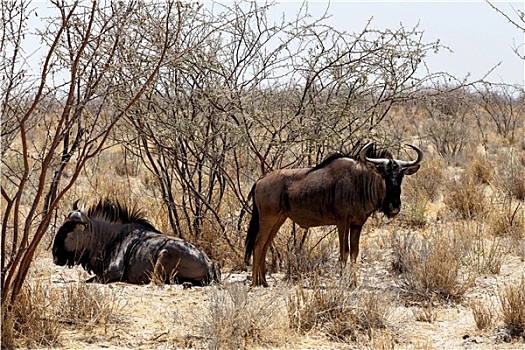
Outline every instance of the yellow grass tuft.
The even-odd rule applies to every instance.
[[[511,336],[521,338],[525,340],[525,278],[522,278],[520,282],[516,285],[508,284],[499,292],[499,297],[504,325],[509,331]]]

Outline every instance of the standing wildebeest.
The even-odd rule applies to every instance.
[[[199,285],[204,285],[215,281],[219,282],[220,274],[216,266],[206,254],[190,243],[178,238],[166,236],[158,231],[144,217],[142,211],[135,209],[131,210],[117,202],[113,203],[107,200],[102,200],[86,212],[83,208],[79,210],[75,202],[71,212],[56,234],[52,251],[55,264],[62,266],[82,265],[84,269],[96,274],[89,282],[95,281],[105,283],[117,281],[139,284],[154,282],[170,283],[172,281],[179,283],[188,282]]]
[[[416,146],[408,145],[418,153],[418,159],[409,162],[393,159],[391,153],[385,150],[379,151],[372,147],[373,143],[367,143],[354,158],[337,154],[332,156],[313,168],[287,169],[275,170],[256,182],[252,189],[253,199],[253,210],[246,240],[246,249],[245,258],[247,265],[253,252],[252,285],[267,285],[265,274],[265,259],[267,250],[283,222],[289,218],[303,228],[330,225],[337,225],[339,236],[341,263],[345,265],[350,254],[354,264],[358,255],[361,230],[368,217],[375,211],[381,210],[387,217],[393,217],[399,213],[401,205],[401,183],[404,175],[411,175],[418,171],[424,154]],[[350,251],[347,243],[350,230]]]

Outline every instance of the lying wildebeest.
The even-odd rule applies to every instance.
[[[178,238],[166,236],[158,231],[145,219],[141,210],[127,208],[119,203],[101,199],[97,205],[93,206],[86,212],[83,208],[79,210],[75,202],[72,211],[58,231],[55,237],[52,251],[55,264],[62,266],[82,265],[84,269],[96,275],[87,282],[94,281],[104,283],[119,281],[138,284],[151,283],[191,282],[196,285],[204,285],[214,282],[219,282],[220,274],[219,270],[206,254],[190,243]]]
[[[418,158],[410,162],[393,159],[391,153],[386,150],[377,150],[372,143],[367,143],[354,158],[337,154],[332,156],[313,168],[287,169],[275,170],[256,182],[252,189],[253,201],[253,209],[246,240],[245,260],[247,265],[253,252],[252,285],[267,285],[265,274],[265,259],[268,248],[282,224],[289,218],[303,228],[330,225],[337,225],[340,245],[340,259],[344,267],[350,253],[353,263],[356,262],[359,250],[359,241],[362,227],[372,213],[380,210],[388,217],[393,217],[399,213],[401,205],[401,183],[404,175],[411,175],[418,171],[424,154],[416,146],[408,145],[417,152]],[[350,251],[347,243],[350,230]]]

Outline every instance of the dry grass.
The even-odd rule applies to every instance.
[[[409,198],[413,196],[417,198],[422,197],[432,201],[437,201],[441,194],[445,178],[444,171],[446,167],[445,163],[439,159],[434,158],[425,162],[425,164],[417,173],[417,175],[406,178],[403,189],[403,194]]]
[[[520,282],[516,285],[507,285],[500,291],[499,296],[503,321],[507,329],[512,337],[518,337],[525,340],[525,278],[522,278]]]
[[[308,289],[298,286],[288,299],[287,307],[291,327],[300,332],[308,332],[312,330],[320,331],[333,340],[346,342],[360,340],[363,336],[369,340],[373,339],[374,331],[387,329],[389,320],[393,307],[393,301],[387,294],[347,288],[352,284],[352,274],[345,274],[341,280],[336,282],[328,281],[322,284],[318,279],[313,281],[312,287]]]
[[[433,304],[433,300],[429,300],[431,301],[424,301],[421,307],[419,307],[413,310],[414,318],[415,316],[416,321],[422,322],[433,323],[436,321],[437,316],[437,312]]]
[[[483,218],[486,214],[488,210],[484,193],[484,187],[477,177],[472,176],[471,174],[465,173],[460,176],[459,179],[450,181],[446,185],[444,203],[447,207],[461,219],[474,219]]]
[[[461,261],[462,265],[467,267],[479,274],[497,274],[500,272],[504,256],[503,248],[499,237],[494,237],[485,233],[485,224],[477,222],[468,221],[462,222],[454,223],[453,227],[455,235],[458,239],[458,243],[462,250]]]
[[[499,171],[497,179],[498,187],[501,188],[506,195],[523,202],[525,199],[525,150],[522,146],[522,149],[518,148],[506,148],[499,152],[498,157],[495,163],[498,165]]]
[[[209,308],[201,318],[199,327],[203,338],[206,339],[208,349],[250,349],[257,345],[280,345],[285,335],[282,330],[287,328],[287,320],[281,312],[284,301],[282,293],[274,291],[262,297],[251,292],[249,287],[239,284],[230,284],[221,289],[215,289],[211,294]]]
[[[392,263],[393,270],[400,274],[401,287],[408,296],[417,300],[460,300],[466,292],[474,283],[474,277],[467,274],[461,270],[461,261],[463,250],[457,239],[442,228],[434,227],[429,237],[426,239],[412,233],[401,236],[393,234],[391,239],[394,256]]]
[[[518,255],[523,261],[525,258],[525,211],[521,202],[512,205],[508,202],[494,207],[489,218],[489,233],[494,236],[494,240],[498,240],[503,242],[502,246],[506,247],[506,251]]]
[[[511,175],[509,183],[508,191],[517,199],[521,201],[525,201],[525,170],[522,169],[521,171],[517,171],[517,172]]]
[[[455,144],[447,139],[437,140],[435,147],[443,152],[443,157],[436,154],[426,141],[421,141],[426,160],[417,174],[406,178],[403,187],[403,208],[399,220],[388,221],[379,215],[367,222],[362,238],[361,265],[369,269],[367,278],[376,278],[370,286],[363,282],[354,289],[352,277],[346,274],[340,279],[336,272],[339,265],[337,235],[332,228],[310,230],[302,248],[298,249],[302,237],[298,233],[295,240],[289,226],[283,226],[273,243],[273,254],[268,254],[270,271],[286,273],[287,281],[266,289],[251,289],[236,282],[203,289],[206,296],[205,312],[198,316],[198,327],[182,335],[190,334],[186,346],[220,349],[242,349],[263,347],[290,348],[289,344],[310,335],[320,338],[323,343],[344,342],[344,346],[375,349],[434,349],[436,338],[420,341],[403,338],[391,330],[405,325],[393,324],[392,310],[410,303],[414,319],[433,332],[440,327],[446,301],[464,301],[472,291],[489,294],[494,286],[473,289],[474,275],[499,275],[504,266],[505,275],[497,276],[498,280],[508,281],[508,258],[525,257],[525,156],[488,134],[487,156],[482,157],[473,151],[475,145],[465,145],[466,141],[475,139],[475,135],[466,135],[460,127],[461,149],[448,149]],[[19,302],[10,309],[2,309],[2,346],[37,348],[60,346],[61,331],[75,329],[88,334],[120,321],[116,316],[119,307],[112,294],[102,292],[108,288],[75,282],[57,286],[48,281],[28,284]],[[166,211],[154,177],[144,169],[140,161],[126,154],[117,146],[88,164],[82,177],[69,195],[68,202],[80,197],[89,203],[97,200],[93,194],[126,199],[147,209],[147,216],[161,231],[172,234]],[[239,203],[231,193],[225,193],[223,211],[219,213],[228,233],[229,243],[211,223],[203,225],[197,244],[228,270],[244,270],[242,254],[247,218],[239,219]],[[490,331],[500,320],[515,338],[524,337],[525,283],[523,279],[518,285],[507,284],[500,292],[501,318],[487,305],[476,299],[467,305],[467,313],[472,312],[477,330]],[[382,275],[369,267],[373,262],[382,267],[391,263],[395,273]],[[446,160],[453,155],[458,159],[463,155],[469,160],[449,167]],[[391,246],[379,247],[377,241],[386,240],[384,227],[389,227]],[[390,291],[408,296],[396,306]],[[430,220],[432,210],[443,215]],[[189,292],[185,303],[195,303]],[[491,346],[489,338],[483,338],[484,345]],[[144,287],[144,296],[152,291]],[[392,261],[386,259],[391,249]]]
[[[493,176],[494,168],[490,162],[484,157],[475,157],[470,161],[466,165],[465,173],[470,177],[483,184],[488,184],[492,182]]]
[[[487,306],[479,300],[475,300],[470,303],[470,307],[476,324],[477,329],[484,331],[489,329],[493,327],[495,323],[497,314],[493,311],[493,307]]]
[[[511,206],[510,203],[503,203],[499,208],[495,207],[491,212],[490,219],[490,231],[494,236],[503,237],[513,237],[519,239],[525,238],[525,212],[522,207],[522,202]]]
[[[115,315],[121,307],[116,301],[114,297],[106,291],[102,290],[98,284],[88,284],[81,282],[69,283],[65,288],[55,289],[58,294],[61,302],[55,309],[59,322],[72,324],[89,329],[95,327],[104,327],[110,323],[116,323]]]
[[[299,281],[305,279],[311,279],[320,274],[325,275],[335,271],[335,266],[339,266],[339,261],[333,258],[338,255],[338,244],[336,244],[337,234],[334,230],[326,229],[316,228],[303,232],[303,236],[291,234],[287,232],[283,234],[281,240],[286,240],[286,247],[282,244],[276,247],[281,250],[284,261],[284,265],[285,277],[292,281]]]
[[[30,348],[55,346],[59,340],[60,331],[61,325],[56,321],[53,306],[59,300],[56,294],[52,294],[48,288],[43,283],[37,283],[32,285],[26,285],[13,305],[2,305],[2,348],[6,348],[25,347]]]
[[[417,228],[421,228],[426,225],[428,220],[427,216],[427,205],[429,200],[426,194],[423,191],[415,189],[411,194],[411,197],[406,203],[403,208],[404,209],[403,216],[407,224],[413,226]]]
[[[53,287],[49,280],[36,281],[25,286],[15,304],[9,308],[5,307],[2,311],[2,348],[24,347],[35,348],[57,346],[60,342],[60,332],[66,326],[83,329],[87,332],[95,327],[103,327],[116,321],[114,317],[119,307],[112,296],[100,290],[97,285],[81,283],[70,283],[63,287]]]

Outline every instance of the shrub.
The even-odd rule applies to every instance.
[[[481,158],[477,157],[467,163],[466,174],[481,183],[486,184],[490,183],[492,181],[493,173],[493,165],[485,158]]]
[[[411,232],[401,238],[394,234],[392,238],[393,257],[392,268],[400,274],[400,281],[402,289],[407,295],[417,299],[428,300],[438,299],[447,300],[460,300],[468,288],[472,286],[474,279],[470,277],[460,282],[460,273],[462,249],[454,237],[445,233],[439,228],[433,231],[429,239],[422,239]]]
[[[520,283],[517,285],[506,285],[499,294],[499,299],[501,303],[501,308],[503,319],[505,326],[513,337],[525,337],[525,278],[522,278]]]
[[[200,328],[204,338],[208,340],[208,349],[247,349],[260,344],[273,345],[277,344],[281,330],[287,328],[284,318],[280,317],[281,304],[275,293],[268,294],[254,301],[254,293],[251,293],[249,287],[238,284],[229,284],[223,289],[214,289],[211,295],[209,308],[200,321]]]
[[[478,300],[473,300],[470,305],[473,316],[478,330],[485,330],[489,329],[494,325],[495,321],[496,314],[494,313],[493,308],[485,306],[482,302]]]
[[[53,304],[57,301],[56,294],[51,293],[49,289],[41,283],[31,285],[27,284],[23,289],[13,305],[2,305],[2,348],[11,348],[24,347],[31,348],[57,345],[60,333],[59,324],[53,317]]]
[[[454,229],[463,247],[463,252],[461,260],[462,264],[472,269],[478,273],[489,274],[498,274],[501,268],[503,256],[503,250],[501,244],[501,239],[497,237],[493,237],[491,241],[484,238],[484,225],[477,222],[461,222],[454,225]]]
[[[323,271],[330,271],[334,269],[334,254],[338,251],[334,242],[338,234],[334,232],[335,228],[328,228],[328,230],[324,230],[320,228],[304,232],[299,243],[295,235],[288,235],[288,239],[286,243],[286,251],[284,252],[285,276],[288,279],[297,281],[298,280],[311,278]],[[337,260],[337,266],[339,266],[339,260]]]
[[[519,239],[525,238],[525,217],[524,212],[521,208],[521,203],[518,203],[514,208],[504,203],[500,208],[495,208],[491,211],[490,220],[490,231],[494,236],[503,237],[513,237]]]
[[[311,289],[305,289],[301,287],[296,287],[295,292],[288,299],[287,307],[291,327],[297,331],[306,332],[315,329],[323,332],[332,339],[340,341],[356,341],[361,334],[371,338],[374,330],[387,328],[388,318],[392,310],[392,302],[387,295],[374,292],[366,292],[359,289],[348,289],[351,277],[350,273],[337,283],[331,282],[321,285],[317,279]]]
[[[49,347],[59,344],[60,329],[65,324],[78,328],[91,329],[95,326],[103,326],[115,321],[114,316],[118,306],[113,296],[103,291],[96,285],[81,283],[70,283],[63,287],[50,287],[50,281],[45,280],[26,284],[15,304],[10,306],[2,305],[2,348],[9,348],[22,346],[31,348],[44,346]]]
[[[454,180],[447,184],[446,189],[446,194],[444,200],[445,205],[452,211],[456,213],[460,218],[467,219],[479,218],[484,216],[487,211],[486,201],[482,185],[472,176],[468,174],[463,174],[458,180]]]
[[[471,128],[468,124],[468,118],[469,108],[468,97],[465,92],[453,89],[448,91],[445,91],[438,95],[427,96],[424,101],[424,105],[426,117],[423,127],[424,132],[428,135],[429,140],[436,150],[442,156],[455,156],[459,154],[467,143],[470,137]]]

